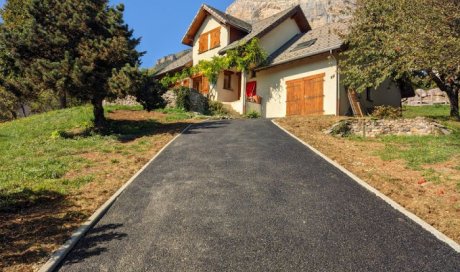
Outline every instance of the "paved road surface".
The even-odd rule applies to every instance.
[[[179,138],[154,161],[119,198],[108,212],[69,255],[59,271],[293,271],[460,271],[460,255],[387,204],[361,187],[351,179],[283,132],[267,120],[237,120],[198,125]]]

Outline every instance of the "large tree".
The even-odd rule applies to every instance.
[[[133,32],[123,20],[124,5],[113,7],[109,6],[108,0],[22,0],[24,7],[11,13],[3,12],[5,21],[0,30],[0,64],[2,72],[0,81],[6,90],[28,94],[35,95],[45,90],[53,91],[61,97],[70,96],[86,101],[90,101],[94,108],[94,122],[96,126],[103,126],[105,122],[103,106],[103,100],[120,92],[112,90],[110,83],[111,78],[127,66],[132,67],[138,67],[142,53],[135,50],[140,40],[133,37]],[[27,19],[19,23],[8,23],[10,17]],[[7,5],[16,2],[21,0],[9,0]],[[10,13],[15,16],[5,16]]]
[[[424,75],[436,83],[439,88],[447,94],[451,103],[451,116],[459,119],[459,103],[458,98],[460,86],[460,7],[459,0],[357,0],[356,7],[350,27],[345,35],[349,48],[343,55],[342,70],[347,85],[360,91],[370,87],[377,87],[388,78],[396,80],[411,78],[414,74]]]
[[[28,11],[31,1],[29,0],[8,0],[1,11],[2,20],[0,27],[0,92],[2,92],[2,106],[1,108],[3,116],[11,116],[16,117],[16,111],[20,106],[37,97],[25,80],[25,72],[22,68],[28,66],[25,62],[18,58],[18,52],[8,44],[10,40],[15,40],[23,31],[26,26],[31,24],[31,17]]]

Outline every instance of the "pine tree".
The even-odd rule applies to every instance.
[[[52,91],[61,96],[69,95],[78,99],[91,102],[94,108],[94,122],[97,127],[103,126],[105,122],[103,107],[103,100],[108,97],[116,96],[120,93],[113,92],[109,83],[111,78],[125,67],[138,67],[142,53],[135,50],[140,40],[133,37],[133,32],[123,20],[124,5],[111,7],[107,0],[31,0],[29,4],[23,0],[24,6],[21,10],[3,12],[5,22],[0,29],[0,83],[5,89],[15,93],[33,96],[43,91]],[[7,6],[13,7],[20,0],[9,0]],[[15,21],[8,18],[15,17]],[[18,18],[25,18],[22,22]]]
[[[23,46],[19,41],[26,28],[30,25],[32,19],[28,11],[31,1],[29,0],[8,0],[1,11],[3,21],[0,25],[0,82],[3,102],[2,103],[2,115],[16,117],[16,111],[20,106],[37,97],[25,80],[25,67],[27,67],[26,61],[19,56],[19,52]],[[18,47],[12,46],[11,41],[18,41]],[[9,110],[12,114],[8,113]]]

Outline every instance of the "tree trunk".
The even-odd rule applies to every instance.
[[[446,93],[448,97],[450,104],[450,116],[453,118],[460,120],[459,109],[459,89],[456,85],[452,84],[448,84],[448,83],[445,79],[445,77],[441,77],[436,74],[432,71],[428,71],[430,76],[432,79],[436,84],[440,90]]]
[[[21,108],[23,115],[23,117],[27,117],[27,114],[24,104],[21,104]]]
[[[63,109],[67,108],[67,96],[66,92],[65,92],[61,94],[60,97],[60,108]]]
[[[450,116],[452,117],[460,120],[459,105],[459,90],[457,89],[452,89],[446,92],[448,96],[450,104]]]
[[[96,128],[103,128],[106,123],[106,119],[104,113],[103,103],[103,99],[101,98],[93,98],[91,101],[93,106],[94,120],[94,124]]]

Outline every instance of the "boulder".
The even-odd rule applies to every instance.
[[[190,89],[189,103],[190,105],[190,111],[200,113],[205,115],[208,109],[208,99],[200,93],[194,89]],[[169,90],[162,96],[166,103],[166,107],[173,108],[177,107],[177,96],[174,90]]]

